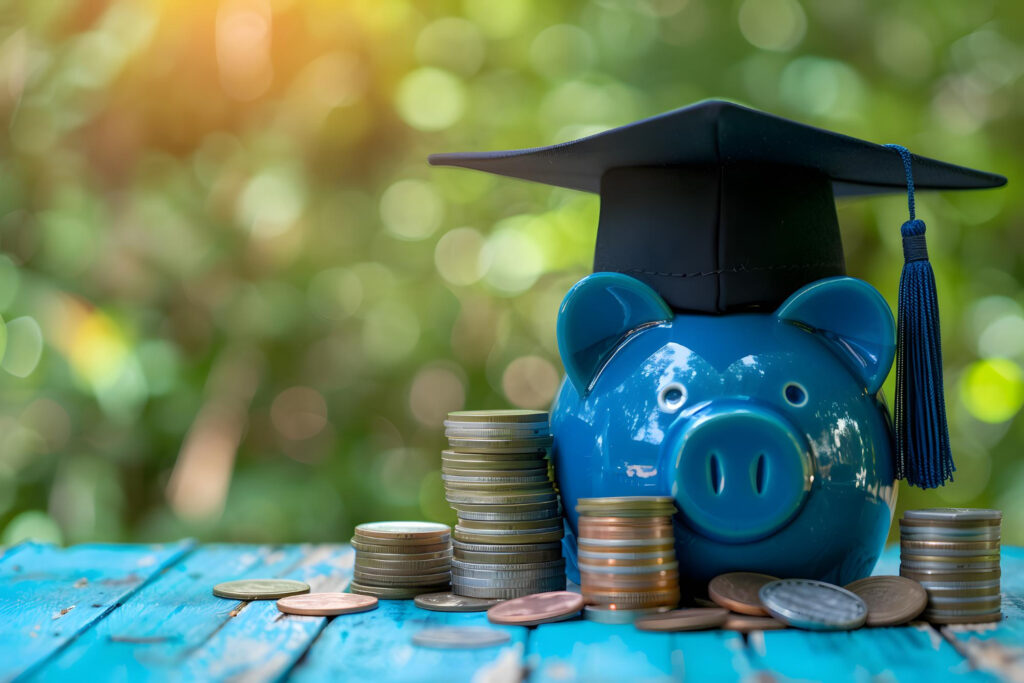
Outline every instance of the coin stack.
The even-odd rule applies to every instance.
[[[579,512],[578,555],[582,592],[588,604],[587,617],[597,621],[628,621],[641,615],[676,606],[680,599],[680,592],[672,522],[675,506],[672,497],[615,497],[611,498],[580,498],[575,509]]]
[[[1001,618],[1000,605],[1000,528],[1002,513],[997,510],[946,508],[908,510],[900,521],[901,553],[901,575],[918,581],[928,592],[928,605],[922,615],[929,622],[942,624],[979,623],[997,621]]]
[[[453,533],[452,590],[457,595],[479,598],[507,599],[565,588],[565,564],[561,551],[563,527],[560,509],[550,473],[548,455],[552,441],[546,412],[524,410],[454,411],[444,423],[450,448],[442,453],[442,474],[448,502],[457,512],[458,522]]]
[[[449,526],[431,522],[401,521],[367,523],[356,527],[352,543],[355,550],[355,564],[351,592],[383,599],[411,599],[420,594],[447,590],[451,577],[450,573],[452,552]]]

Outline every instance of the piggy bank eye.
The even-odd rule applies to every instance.
[[[674,412],[680,409],[686,400],[686,390],[680,383],[672,383],[662,388],[659,394],[658,399],[659,407],[666,412]]]
[[[798,383],[792,382],[785,385],[783,392],[786,401],[791,405],[797,407],[801,407],[807,403],[808,397],[806,389]]]

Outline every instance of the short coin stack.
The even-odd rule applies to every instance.
[[[450,527],[439,523],[408,521],[367,523],[357,526],[352,541],[355,552],[355,564],[351,592],[383,599],[411,599],[420,594],[447,590],[451,577],[451,546]]]
[[[524,410],[454,411],[445,423],[450,448],[442,453],[442,476],[448,501],[457,512],[458,522],[453,533],[452,592],[458,595],[479,598],[509,599],[542,592],[565,590],[565,564],[561,551],[563,527],[559,504],[550,474],[548,454],[552,441],[546,412]]]
[[[948,508],[907,510],[900,524],[901,550],[901,575],[918,581],[928,592],[928,606],[921,616],[930,622],[942,624],[977,623],[997,621],[1001,618],[1000,605],[1000,536],[1001,512],[997,510]]]
[[[677,559],[675,554],[672,517],[675,512],[674,500],[669,497],[615,497],[611,498],[580,498],[576,507],[578,514],[578,557],[582,592],[589,606],[586,613],[588,619],[607,622],[619,622],[675,606],[680,600]]]

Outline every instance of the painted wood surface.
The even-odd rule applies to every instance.
[[[101,621],[162,570],[176,561],[193,546],[190,541],[161,545],[83,545],[60,551],[52,546],[28,543],[6,550],[0,560],[0,680],[7,681],[21,674],[30,673],[96,623]]]
[[[528,631],[525,627],[494,626],[488,623],[485,613],[447,613],[428,611],[417,607],[410,601],[382,601],[376,610],[333,620],[323,631],[306,656],[292,673],[292,680],[301,681],[341,680],[382,682],[389,681],[441,681],[448,683],[476,680],[514,681],[519,680]],[[471,650],[441,650],[418,647],[411,642],[413,634],[425,628],[447,625],[488,627],[508,632],[510,640],[504,645]]]
[[[304,579],[316,590],[341,590],[350,580],[353,556],[349,546],[194,546],[185,542],[160,546],[80,546],[63,550],[29,543],[0,551],[0,681],[20,675],[27,680],[285,680],[457,681],[482,680],[740,680],[937,681],[955,676],[965,681],[1024,680],[1024,549],[1003,548],[1004,621],[994,625],[934,628],[927,625],[837,633],[813,633],[795,630],[742,635],[724,632],[657,634],[639,632],[629,625],[611,626],[576,620],[533,627],[499,627],[510,635],[508,644],[477,650],[431,650],[412,645],[412,635],[423,628],[445,625],[489,626],[485,614],[434,613],[416,608],[411,601],[383,601],[377,611],[328,619],[280,615],[272,601],[240,602],[215,598],[210,591],[216,582],[239,578],[278,577]],[[874,573],[898,574],[898,548],[887,548]]]

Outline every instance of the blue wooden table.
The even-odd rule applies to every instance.
[[[674,634],[642,633],[630,625],[612,626],[577,620],[532,628],[503,627],[512,638],[505,646],[469,651],[437,651],[413,646],[411,634],[429,625],[486,625],[485,613],[457,614],[423,611],[408,601],[382,601],[378,610],[330,619],[280,615],[272,601],[245,603],[214,598],[210,588],[220,581],[251,577],[280,577],[306,580],[315,591],[344,589],[352,573],[353,551],[347,545],[277,546],[200,545],[186,541],[161,545],[84,545],[63,549],[26,542],[0,553],[0,680],[43,680],[254,679],[386,681],[395,680],[591,681],[602,680],[862,680],[937,681],[955,677],[973,681],[1024,680],[1024,549],[1003,548],[1003,620],[1000,624],[935,628],[924,624],[828,634],[786,630],[745,635],[721,631]],[[897,573],[897,551],[890,549],[875,571],[881,574]]]

